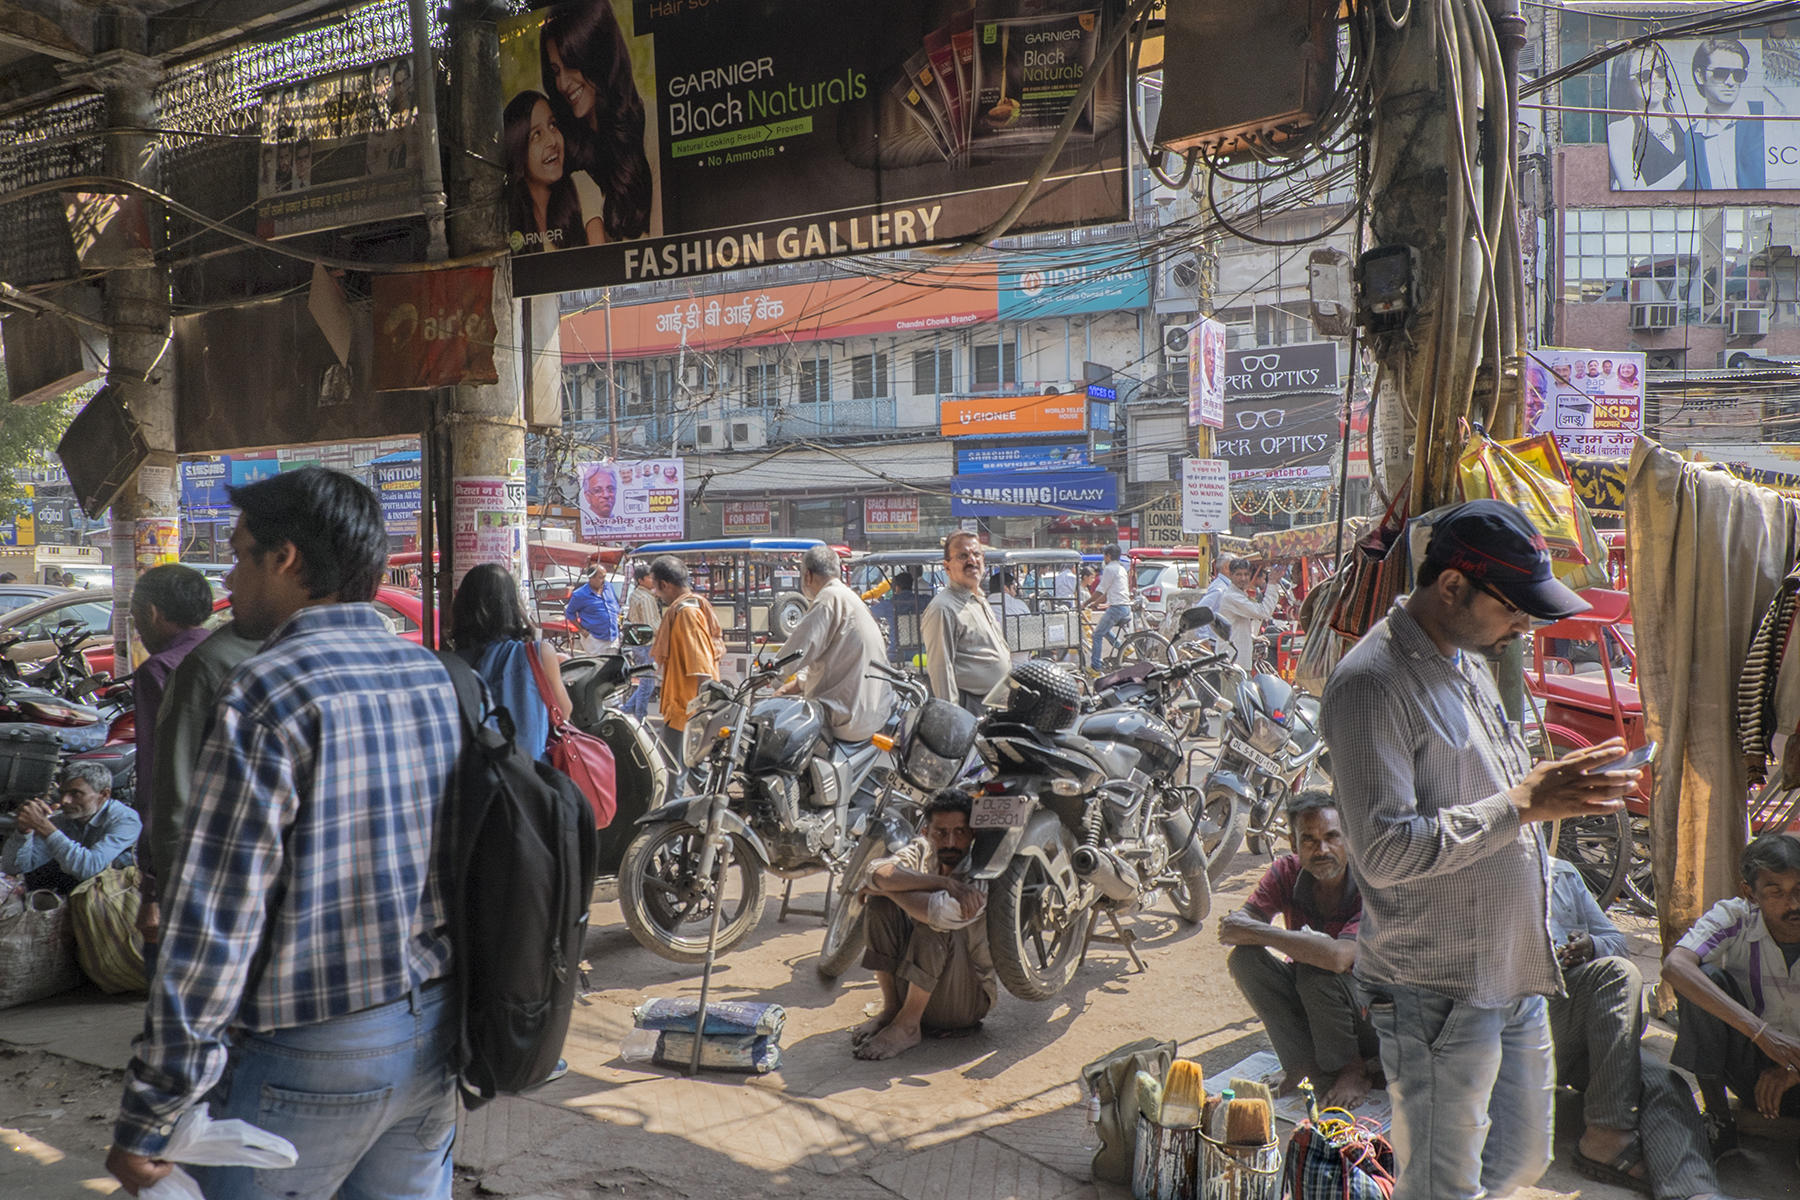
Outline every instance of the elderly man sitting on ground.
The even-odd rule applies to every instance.
[[[22,875],[28,888],[48,888],[65,893],[110,867],[132,865],[142,823],[138,813],[111,797],[112,775],[103,765],[78,761],[65,767],[59,788],[60,812],[43,800],[27,801],[16,813],[17,829],[0,852],[0,872]]]

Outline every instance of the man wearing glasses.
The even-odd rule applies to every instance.
[[[1590,606],[1555,579],[1544,540],[1514,505],[1480,499],[1445,511],[1435,522],[1415,586],[1342,660],[1324,691],[1321,719],[1356,880],[1364,902],[1354,970],[1379,1039],[1394,1112],[1393,1138],[1400,1168],[1394,1200],[1463,1200],[1506,1195],[1538,1179],[1550,1160],[1554,1071],[1546,999],[1561,992],[1561,976],[1548,930],[1549,860],[1538,825],[1564,818],[1617,812],[1639,773],[1604,769],[1625,752],[1619,739],[1534,766],[1520,727],[1508,719],[1488,663],[1539,620],[1562,619]]]
[[[1743,100],[1742,91],[1748,76],[1749,51],[1742,41],[1732,38],[1716,38],[1703,42],[1696,50],[1692,62],[1693,78],[1705,101],[1705,116],[1695,119],[1692,131],[1697,186],[1702,189],[1722,190],[1765,188],[1763,103]]]

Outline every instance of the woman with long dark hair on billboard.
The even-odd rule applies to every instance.
[[[634,80],[631,59],[609,0],[570,0],[555,6],[541,28],[540,47],[543,82],[567,144],[568,170],[589,172],[605,196],[604,241],[640,238],[650,232],[653,181],[645,148],[646,110]]]
[[[548,97],[528,90],[513,97],[503,112],[503,143],[507,166],[506,197],[509,233],[516,253],[560,249],[605,241],[601,213],[604,203],[599,190],[585,172],[567,171],[564,138],[554,118]]]
[[[1630,110],[1632,115],[1612,120],[1607,127],[1610,166],[1615,183],[1622,190],[1681,190],[1690,186],[1690,128],[1668,77],[1668,57],[1660,47],[1652,45],[1630,55],[1622,79],[1616,67],[1611,108]]]

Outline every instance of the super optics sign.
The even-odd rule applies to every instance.
[[[877,6],[815,0],[760,4],[656,0],[568,0],[499,24],[508,221],[516,295],[524,296],[963,240],[988,229],[1038,165],[1086,82],[1095,88],[1074,114],[1072,132],[1015,230],[1117,221],[1129,218],[1125,156],[1125,45],[1101,56],[1124,14],[1121,0],[888,0]]]

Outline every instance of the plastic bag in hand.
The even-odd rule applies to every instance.
[[[298,1152],[288,1140],[239,1119],[211,1120],[208,1108],[202,1105],[183,1113],[163,1151],[157,1156],[160,1161],[215,1166],[248,1166],[262,1168],[283,1168],[295,1165]],[[141,1200],[204,1200],[203,1194],[191,1176],[178,1167],[167,1176],[139,1193]]]

